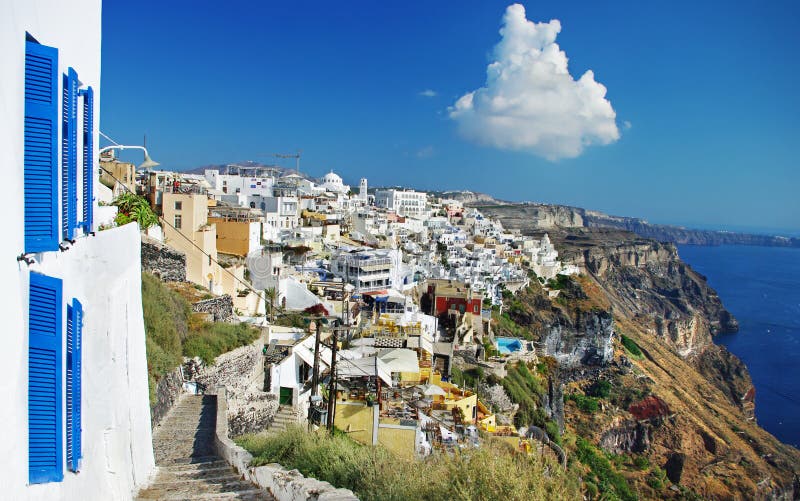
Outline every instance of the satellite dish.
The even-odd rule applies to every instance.
[[[263,290],[275,284],[270,282],[269,279],[272,274],[272,264],[269,252],[263,248],[249,253],[246,259],[246,263],[249,273],[251,283],[256,290]]]

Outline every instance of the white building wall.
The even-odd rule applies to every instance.
[[[123,227],[100,232],[94,237],[81,237],[66,253],[48,252],[28,269],[24,264],[8,276],[3,272],[4,283],[17,294],[7,294],[14,304],[3,303],[0,307],[8,320],[3,350],[7,357],[0,380],[0,394],[9,405],[0,407],[0,417],[7,430],[0,444],[0,453],[19,460],[4,462],[0,477],[5,499],[131,499],[133,491],[145,484],[154,470],[148,392],[145,334],[142,316],[140,262],[140,235],[135,223]],[[27,387],[28,335],[27,318],[18,313],[27,311],[29,270],[63,279],[63,297],[65,303],[76,297],[84,306],[82,401],[83,459],[80,474],[65,471],[63,482],[28,485]],[[62,362],[66,368],[65,326],[62,325]]]
[[[5,358],[0,368],[0,421],[5,426],[0,443],[3,466],[0,470],[0,498],[17,500],[130,499],[134,491],[145,483],[154,471],[149,409],[144,326],[142,321],[139,232],[135,225],[100,232],[94,237],[81,235],[68,251],[39,253],[32,256],[37,261],[29,266],[15,259],[24,249],[23,155],[25,31],[42,43],[59,49],[59,74],[74,66],[82,82],[95,88],[95,124],[99,122],[100,78],[101,0],[12,0],[4,3],[0,17],[0,70],[4,78],[0,84],[0,172],[4,181],[4,242],[0,249],[0,313],[5,322],[0,345]],[[65,325],[66,303],[77,297],[84,305],[82,422],[83,458],[80,474],[65,471],[63,481],[28,485],[28,289],[31,270],[63,279],[62,342],[62,365],[66,367]],[[97,155],[98,134],[95,126],[94,137],[95,159]],[[100,186],[96,176],[93,185]]]

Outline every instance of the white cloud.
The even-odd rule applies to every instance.
[[[632,124],[630,121],[626,120],[624,121],[623,122],[623,126],[626,130],[632,128]]]
[[[431,89],[426,89],[418,93],[420,96],[427,97],[434,97],[438,95],[439,94],[435,91]]]
[[[435,148],[433,146],[429,145],[417,150],[416,155],[419,158],[429,158],[433,156],[435,152]]]
[[[459,132],[468,139],[501,149],[525,151],[553,160],[580,156],[585,147],[594,144],[606,145],[619,139],[620,134],[615,121],[616,114],[607,98],[605,86],[595,81],[593,72],[589,69],[576,81],[569,73],[566,55],[555,42],[562,25],[557,19],[546,23],[534,23],[526,19],[525,8],[519,4],[513,4],[506,9],[501,30],[501,41],[494,47],[494,60],[487,68],[487,77],[485,86],[461,96],[449,110],[449,116],[458,123]]]

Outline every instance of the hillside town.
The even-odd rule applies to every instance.
[[[143,234],[144,247],[168,248],[185,256],[185,279],[215,297],[230,297],[236,321],[260,326],[268,331],[264,352],[265,390],[278,398],[281,407],[324,427],[328,421],[362,443],[383,445],[404,457],[420,457],[439,449],[477,443],[480,432],[512,438],[515,447],[531,445],[495,403],[478,399],[478,388],[460,387],[451,377],[456,360],[470,359],[503,378],[507,361],[536,361],[536,345],[523,339],[494,337],[491,320],[503,311],[504,296],[537,279],[544,288],[559,275],[578,274],[578,267],[562,263],[547,234],[536,238],[511,231],[457,199],[401,188],[370,189],[365,177],[353,189],[331,170],[317,180],[276,166],[230,165],[196,174],[137,168],[108,154],[101,157],[101,182],[106,190],[105,207],[114,208],[114,194],[133,193],[145,198],[160,220]],[[282,316],[305,316],[310,327],[282,326]],[[153,262],[143,259],[143,269],[164,274],[161,250]],[[247,431],[260,431],[257,418]],[[260,420],[265,428],[272,417]]]
[[[449,189],[454,179],[496,190],[484,181],[523,156],[485,157],[483,179],[451,157],[459,175],[447,175],[437,145],[403,153],[394,165],[380,148],[356,157],[336,157],[353,146],[316,142],[304,116],[285,137],[256,128],[234,148],[197,139],[242,134],[240,121],[223,122],[214,109],[187,100],[200,115],[189,156],[169,129],[179,129],[175,93],[159,63],[149,79],[112,77],[125,53],[121,40],[146,53],[155,41],[119,30],[133,13],[167,29],[169,41],[146,55],[168,61],[186,95],[209,96],[222,88],[214,71],[189,83],[189,56],[202,53],[204,66],[255,51],[268,63],[225,72],[225,112],[237,117],[236,98],[248,98],[246,111],[257,121],[284,128],[293,121],[259,108],[269,99],[298,104],[268,85],[293,85],[287,71],[272,81],[258,71],[278,67],[264,49],[292,55],[291,31],[263,30],[264,5],[224,9],[233,36],[205,36],[193,16],[209,19],[221,11],[162,2],[144,6],[93,0],[10,0],[0,20],[0,62],[5,77],[0,85],[0,167],[7,182],[6,230],[0,265],[4,330],[0,420],[7,426],[1,439],[0,498],[19,500],[162,500],[217,499],[300,501],[324,500],[557,499],[798,499],[800,451],[761,425],[762,387],[745,364],[714,337],[739,330],[739,322],[703,273],[685,261],[674,242],[794,245],[797,240],[669,227],[570,206],[496,200],[489,195],[465,191],[422,191],[421,186]],[[491,105],[536,112],[552,99],[535,98],[531,107],[491,89],[535,90],[535,84],[560,82],[603,105],[572,109],[607,110],[601,143],[617,141],[615,115],[590,70],[575,81],[555,40],[561,22],[529,22],[522,4],[508,5],[486,86],[465,95],[447,110],[467,134],[492,128],[503,138],[526,128],[482,108]],[[545,160],[575,156],[594,142],[585,137],[565,142],[532,132],[528,138],[547,138]],[[555,177],[570,189],[604,186],[557,175],[535,179],[552,197]],[[213,52],[185,48],[181,28],[204,35],[193,42],[215,43]],[[286,146],[292,137],[311,153],[300,170],[301,153],[256,153]],[[224,156],[263,160],[186,169]],[[497,176],[497,180],[528,191],[532,177]],[[276,12],[271,22],[310,21],[307,11],[298,15]],[[379,18],[420,22],[415,8]],[[331,115],[346,135],[361,136],[345,116]],[[435,103],[437,90],[427,89],[407,98]],[[775,350],[764,350],[775,369],[786,371]],[[342,6],[319,3],[314,9],[338,14]],[[313,78],[295,86],[304,102]],[[350,13],[325,26],[342,31]],[[159,124],[139,144],[142,124]],[[558,69],[557,78],[540,78],[544,67]],[[560,65],[539,65],[538,57],[557,58]],[[165,99],[157,103],[143,91],[149,89]],[[323,119],[315,129],[329,136]],[[438,171],[422,180],[422,168]],[[134,98],[153,102],[139,109]],[[241,29],[255,19],[258,30]]]

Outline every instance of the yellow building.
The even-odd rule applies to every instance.
[[[246,257],[248,253],[256,250],[260,247],[261,235],[261,222],[257,221],[240,221],[232,220],[222,217],[208,217],[208,223],[216,225],[217,245],[217,251],[223,253],[242,257]]]
[[[126,191],[136,193],[135,171],[135,167],[133,163],[123,162],[117,160],[112,157],[105,157],[109,159],[101,158],[99,163],[101,168],[100,182],[112,190],[115,197]]]
[[[217,242],[216,225],[208,223],[208,199],[206,195],[201,193],[174,193],[164,191],[162,201],[163,218],[168,224],[164,224],[164,235],[166,245],[186,253],[186,275],[188,281],[201,285],[218,294],[223,293],[221,282],[221,269],[217,262]]]
[[[441,375],[437,373],[433,373],[430,378],[429,383],[440,387],[445,390],[446,395],[437,397],[434,401],[434,407],[438,409],[452,410],[454,408],[459,408],[463,413],[464,419],[464,423],[471,424],[479,420],[479,410],[483,416],[489,410],[481,403],[479,407],[477,395],[468,390],[464,390],[453,384],[441,380]]]
[[[415,457],[416,426],[401,425],[398,419],[385,418],[379,417],[380,411],[379,406],[368,406],[362,401],[338,401],[336,407],[336,413],[334,419],[334,425],[354,440],[365,445],[381,445],[399,457],[411,459]]]

